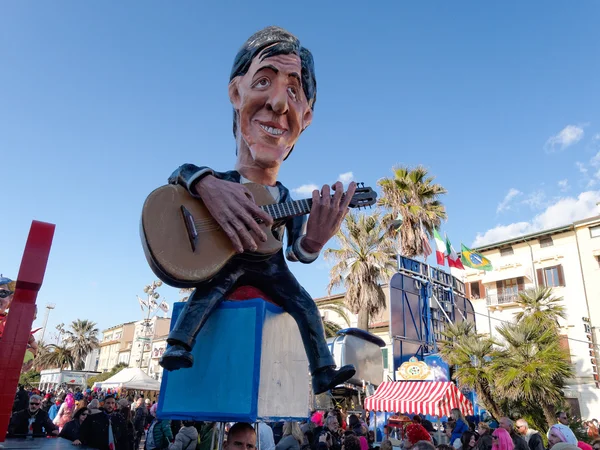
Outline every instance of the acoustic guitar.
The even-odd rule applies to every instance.
[[[213,218],[201,200],[190,195],[184,187],[177,185],[165,185],[153,191],[146,200],[143,207],[140,226],[141,240],[148,263],[157,277],[167,284],[178,288],[191,287],[211,278],[219,272],[232,257],[266,258],[281,250],[283,235],[281,224],[291,217],[309,214],[312,206],[312,199],[307,199],[277,203],[265,187],[257,184],[250,183],[244,185],[253,195],[257,205],[275,220],[271,228],[257,220],[267,236],[267,241],[263,242],[251,233],[259,246],[256,251],[237,254],[228,236]],[[369,187],[359,184],[349,204],[350,208],[360,208],[374,205],[378,195]]]

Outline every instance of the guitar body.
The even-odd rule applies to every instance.
[[[229,238],[212,217],[201,200],[190,195],[184,187],[177,185],[165,185],[153,191],[144,202],[140,226],[141,239],[146,257],[151,268],[157,277],[167,284],[176,287],[192,287],[211,278],[219,272],[232,257],[264,258],[274,254],[282,248],[282,238],[265,225],[259,224],[267,236],[267,242],[262,242],[252,233],[258,246],[256,252],[237,256]],[[256,203],[260,206],[276,203],[266,187],[255,184],[246,184],[247,189],[253,194]]]

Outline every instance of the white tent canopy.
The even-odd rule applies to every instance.
[[[97,387],[103,389],[111,389],[122,388],[149,391],[159,391],[161,383],[148,375],[141,368],[126,368],[104,381],[94,383],[93,387]]]

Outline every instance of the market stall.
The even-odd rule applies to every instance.
[[[121,389],[147,391],[160,391],[160,382],[147,375],[141,368],[126,368],[104,381],[94,383],[93,387],[101,389]]]

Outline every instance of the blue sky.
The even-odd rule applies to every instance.
[[[32,218],[58,225],[45,283],[38,299],[40,324],[46,302],[56,303],[48,328],[79,318],[93,319],[102,328],[141,317],[135,296],[154,278],[144,258],[138,231],[141,206],[147,194],[162,183],[177,166],[188,161],[226,171],[233,166],[235,157],[226,84],[235,52],[252,32],[273,23],[294,32],[315,57],[318,93],[314,119],[280,172],[280,180],[291,189],[334,182],[342,173],[373,186],[397,164],[425,165],[449,191],[445,198],[449,219],[443,226],[456,247],[497,240],[598,213],[600,170],[599,2],[415,2],[309,2],[162,2],[154,1],[58,2],[4,1],[0,19],[0,159],[3,168],[0,189],[4,213],[1,225],[0,273],[15,277]],[[313,297],[326,294],[329,267],[321,258],[309,267],[294,263],[291,268]],[[175,288],[160,288],[170,304],[179,297]]]

